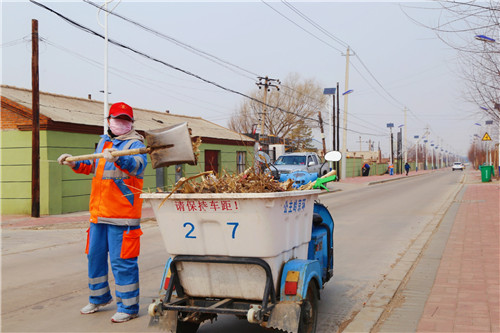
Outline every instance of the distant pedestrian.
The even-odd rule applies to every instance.
[[[370,169],[370,165],[367,163],[365,163],[362,168],[362,176],[368,176],[369,174]]]
[[[389,161],[388,167],[389,171],[389,175],[393,175],[394,173],[394,167],[392,163],[390,162]]]
[[[406,175],[407,177],[410,169],[410,167],[409,163],[405,163],[405,167],[404,165],[406,171]]]

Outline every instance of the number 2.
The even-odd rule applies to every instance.
[[[192,236],[191,234],[194,230],[195,228],[193,224],[189,222],[187,222],[183,224],[183,227],[189,226],[192,228],[186,233],[185,238],[189,238],[194,239],[196,238],[196,236]]]

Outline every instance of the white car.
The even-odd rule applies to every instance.
[[[453,166],[452,167],[452,171],[458,170],[463,171],[465,167],[463,163],[461,162],[454,162]]]

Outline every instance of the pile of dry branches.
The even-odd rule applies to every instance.
[[[293,180],[281,183],[275,180],[270,176],[264,173],[254,173],[251,169],[247,169],[244,173],[232,175],[225,173],[216,177],[212,171],[204,172],[188,178],[180,178],[170,193],[255,193],[278,192],[294,190],[292,186]],[[198,178],[202,179],[199,182]]]

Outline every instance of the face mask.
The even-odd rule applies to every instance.
[[[109,121],[109,127],[111,131],[114,135],[119,136],[128,133],[132,128],[132,122],[127,120],[115,118],[110,118]]]

